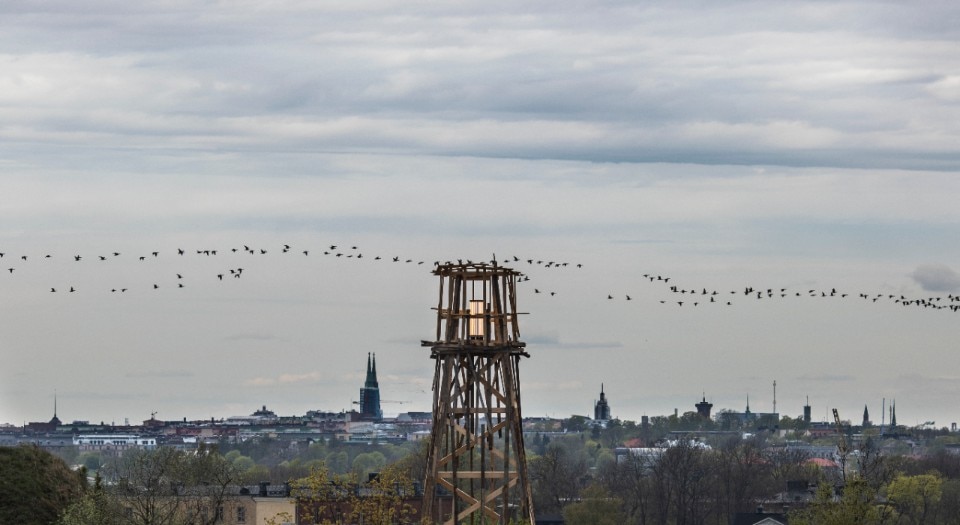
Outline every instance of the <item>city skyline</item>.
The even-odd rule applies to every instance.
[[[665,3],[393,4],[310,5],[294,2],[215,4],[185,0],[157,3],[53,2],[0,4],[0,343],[0,420],[16,424],[48,414],[56,389],[63,415],[88,406],[92,420],[146,419],[151,411],[198,419],[246,412],[265,403],[283,413],[350,407],[364,378],[363,355],[376,351],[383,399],[429,407],[433,363],[419,342],[431,339],[438,293],[433,261],[496,259],[530,276],[518,289],[520,336],[531,356],[520,363],[524,415],[588,414],[602,382],[614,415],[630,420],[692,407],[704,393],[717,407],[771,406],[774,379],[781,414],[799,415],[806,400],[849,417],[896,397],[900,424],[959,421],[960,358],[955,351],[960,287],[957,198],[960,193],[960,60],[956,50],[960,7],[945,2],[914,5],[856,3],[760,5],[749,1]]]
[[[320,412],[341,413],[354,412],[359,418],[390,419],[409,412],[430,412],[429,408],[402,406],[392,411],[381,411],[379,404],[379,388],[376,378],[375,355],[371,364],[369,355],[364,384],[360,389],[359,401],[351,401],[352,406],[339,408],[326,407],[310,410]],[[612,412],[602,383],[599,396],[593,400],[593,419],[598,419],[596,415],[602,406],[603,414],[607,416],[599,419],[612,419],[639,423],[642,418],[633,419],[620,417]],[[895,425],[895,399],[882,399],[879,419],[875,421],[871,418],[870,423],[878,427]],[[806,408],[811,408],[808,398],[800,413],[780,412],[776,410],[775,399],[770,412],[756,406],[751,410],[748,395],[742,411],[760,414],[776,413],[781,417],[788,416],[794,419],[803,420]],[[675,407],[675,414],[682,415],[689,413],[710,414],[713,405],[704,392],[699,402],[689,407]],[[52,420],[67,426],[75,422],[84,422],[96,424],[97,420],[85,419],[81,417],[62,421],[58,416],[58,396],[54,391]],[[810,421],[833,424],[831,412],[834,407],[824,407],[824,413],[820,419],[811,410]],[[99,420],[101,424],[135,426],[146,420],[142,420],[125,416],[123,422]],[[567,414],[546,416],[554,419],[566,419],[572,417],[591,417],[590,413],[572,411]],[[719,406],[710,418],[715,419],[720,411],[739,412],[737,406]],[[231,414],[229,415],[211,416],[211,420],[222,421],[235,417],[243,417],[248,414]],[[370,388],[377,391],[375,399],[368,407],[363,400],[365,394],[369,395]],[[256,407],[251,415],[267,411],[269,403],[264,403],[260,407]],[[277,413],[273,410],[268,410],[280,417],[298,417],[304,414],[284,413]],[[669,417],[671,413],[653,414],[644,413],[643,417]],[[930,426],[931,421],[919,422],[902,426]],[[46,421],[42,418],[21,422],[24,426],[28,423],[42,423]],[[859,421],[856,417],[847,417],[844,411],[843,419],[855,424]],[[951,428],[956,422],[946,424],[934,425],[935,428]],[[159,411],[150,411],[150,419],[164,420],[156,417]],[[170,421],[189,420],[177,416],[165,420]],[[408,404],[408,401],[386,401],[390,403]],[[13,422],[0,421],[0,425],[6,424],[16,426]],[[207,418],[190,419],[190,421],[206,421]],[[864,414],[868,413],[869,404],[864,405]],[[535,414],[530,416],[536,418],[545,416]]]

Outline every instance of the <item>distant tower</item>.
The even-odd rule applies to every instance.
[[[433,389],[433,424],[427,456],[422,516],[446,525],[465,523],[484,523],[500,525],[519,522],[535,523],[532,494],[524,446],[520,400],[519,362],[522,357],[529,357],[519,333],[516,287],[520,272],[499,266],[494,259],[493,264],[465,262],[438,264],[432,273],[440,277],[435,341],[422,341],[422,345],[431,347],[431,357],[435,362]],[[437,516],[441,509],[438,486],[451,496],[452,513]]]
[[[594,412],[594,420],[601,421],[606,421],[611,419],[611,415],[610,408],[605,396],[603,384],[601,386],[600,400],[595,403]]]
[[[863,427],[867,427],[872,426],[872,424],[870,420],[867,405],[865,404],[863,415],[862,425]]]
[[[809,396],[806,397],[806,403],[803,408],[803,418],[806,425],[810,425],[812,418],[811,411],[811,407],[809,404]]]
[[[380,404],[380,398],[379,387],[376,372],[375,354],[368,353],[368,359],[366,377],[364,385],[360,392],[360,414],[363,419],[381,420],[383,415]]]
[[[776,388],[777,384],[775,379],[772,384],[773,388],[773,408],[772,412],[775,413],[777,412],[776,407]]]
[[[708,403],[705,399],[705,392],[701,402],[695,405],[697,411],[700,416],[705,419],[710,419],[711,410],[713,405],[712,403]]]
[[[892,402],[890,409],[890,427],[895,429],[896,425],[897,427],[896,416],[895,399],[893,399]]]
[[[49,423],[54,429],[62,424],[61,420],[57,416],[57,396],[55,390],[54,403],[54,413],[52,418]]]

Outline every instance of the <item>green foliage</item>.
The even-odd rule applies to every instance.
[[[608,493],[604,488],[598,485],[593,485],[584,490],[580,501],[567,505],[563,510],[564,522],[569,525],[618,525],[624,522],[625,516],[622,510],[622,501]]]
[[[403,494],[413,494],[413,482],[398,466],[388,466],[379,472],[378,476],[366,486],[366,490],[361,492],[355,492],[351,498],[352,518],[365,524],[374,525],[392,525],[396,523],[406,523],[416,510],[409,504],[404,502]]]
[[[221,506],[228,496],[228,488],[240,480],[237,469],[213,448],[202,446],[192,454],[166,447],[153,450],[138,450],[128,451],[105,471],[111,483],[104,492],[123,509],[124,525],[139,525],[172,524],[184,519],[197,525],[213,525],[216,521],[216,513],[207,511]]]
[[[77,472],[71,471],[63,460],[36,446],[20,446],[16,447],[0,447],[0,523],[24,525],[47,525],[55,522],[62,512],[81,497],[86,488],[85,471]]]
[[[348,453],[345,451],[337,451],[335,452],[330,452],[327,457],[326,462],[332,472],[340,474],[346,474],[349,469],[350,461]]]
[[[943,479],[937,472],[912,476],[899,475],[888,484],[886,491],[886,496],[889,504],[893,506],[901,517],[902,522],[920,524],[927,523],[928,517],[933,514],[934,509],[941,500]]]
[[[565,431],[570,432],[582,432],[588,429],[588,417],[575,415],[563,421],[562,426]]]
[[[83,452],[77,458],[79,463],[92,472],[100,469],[104,462],[103,458],[99,452]]]
[[[241,472],[249,470],[256,465],[255,461],[251,458],[247,456],[240,456],[232,461],[232,465],[236,468]]]
[[[71,504],[64,512],[56,525],[119,525],[123,524],[122,510],[117,500],[108,496],[103,490],[101,477],[97,474],[94,488],[86,493],[78,500]]]
[[[354,475],[359,479],[363,480],[371,473],[380,471],[386,464],[386,458],[381,452],[371,452],[357,455],[354,459],[351,465]]]
[[[791,525],[847,525],[855,523],[865,525],[881,525],[895,522],[896,515],[888,508],[877,503],[877,493],[863,478],[855,478],[846,485],[840,498],[835,498],[832,486],[826,483],[821,483],[818,487],[815,499],[808,508],[790,513],[789,518]]]
[[[565,503],[578,497],[584,479],[587,473],[589,456],[580,441],[575,439],[557,439],[550,443],[543,455],[528,459],[528,470],[531,481],[534,507],[540,511],[553,512],[560,512]]]
[[[404,495],[413,494],[413,482],[401,464],[385,466],[373,481],[359,480],[354,474],[343,475],[331,474],[325,466],[321,464],[312,469],[308,476],[291,481],[292,495],[297,502],[300,514],[318,523],[329,523],[348,517],[354,522],[372,525],[391,525],[395,523],[407,523],[416,512],[415,508],[404,501]],[[349,517],[344,515],[344,509],[349,509]]]

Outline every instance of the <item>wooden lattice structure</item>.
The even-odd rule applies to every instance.
[[[529,357],[520,339],[515,288],[520,273],[493,263],[439,264],[432,272],[440,278],[435,341],[423,341],[422,345],[432,347],[431,357],[435,360],[433,422],[425,483],[424,516],[435,516],[436,501],[442,491],[453,495],[453,509],[449,515],[438,517],[443,524],[476,523],[506,524],[512,521],[535,523],[523,440],[518,365],[521,357]]]

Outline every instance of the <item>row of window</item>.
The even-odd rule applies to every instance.
[[[139,443],[135,440],[130,441],[126,440],[114,440],[93,439],[89,440],[81,440],[76,443],[80,445],[116,445],[120,446],[125,445],[138,445],[146,446],[155,445],[155,442],[148,440],[141,440]]]

